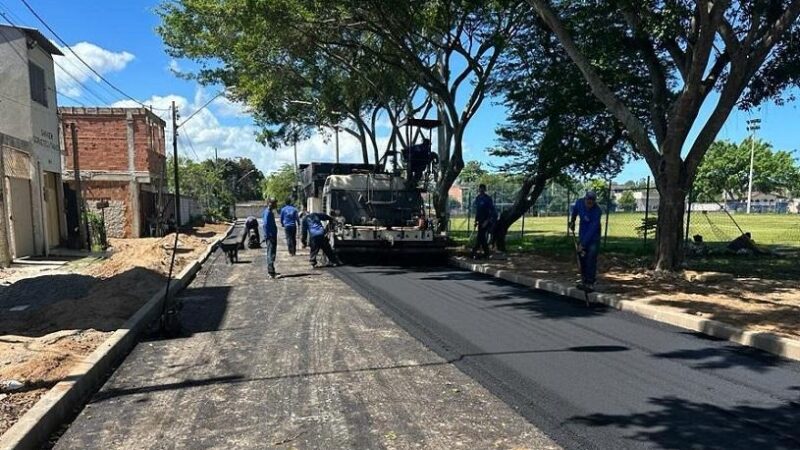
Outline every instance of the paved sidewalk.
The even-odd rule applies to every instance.
[[[142,341],[56,444],[56,449],[229,448],[487,448],[558,448],[549,438],[470,378],[415,340],[367,301],[325,270],[310,270],[305,250],[291,259],[280,241],[277,268],[282,278],[267,280],[262,249],[240,252],[241,264],[227,265],[218,251],[184,293],[183,320],[188,336],[172,340]]]

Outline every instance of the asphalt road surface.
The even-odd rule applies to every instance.
[[[800,365],[757,351],[599,306],[589,308],[579,302],[515,286],[507,282],[454,269],[418,269],[382,267],[342,267],[335,274],[375,304],[411,334],[507,402],[564,448],[589,448],[800,449]]]
[[[72,449],[299,449],[558,449],[552,440],[489,391],[430,350],[325,269],[311,270],[306,250],[291,259],[281,243],[276,267],[282,276],[274,280],[267,279],[263,250],[240,251],[240,264],[229,265],[218,250],[182,295],[184,335],[175,339],[150,338],[139,344],[56,443],[57,450]]]

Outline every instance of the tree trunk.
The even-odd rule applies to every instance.
[[[452,134],[453,140],[453,152],[446,167],[443,168],[441,179],[436,188],[433,197],[433,204],[438,222],[438,231],[446,231],[449,218],[449,191],[463,168],[464,164],[462,156],[462,150],[463,128],[459,128]]]
[[[657,223],[656,270],[665,271],[672,271],[680,269],[683,262],[684,252],[684,216],[686,201],[686,190],[683,186],[684,184],[678,173],[668,177],[668,172],[664,172],[657,180],[659,195],[658,219]]]
[[[501,214],[492,234],[492,238],[495,245],[499,251],[505,252],[507,248],[506,241],[509,228],[536,202],[546,186],[547,178],[543,176],[525,177],[520,188],[517,192],[512,206]]]

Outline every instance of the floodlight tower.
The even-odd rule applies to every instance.
[[[751,145],[750,166],[749,170],[748,193],[746,214],[751,214],[752,192],[754,169],[754,161],[755,139],[755,132],[760,129],[761,119],[751,119],[747,121],[747,129],[751,134]]]

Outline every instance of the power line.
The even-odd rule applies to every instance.
[[[108,104],[111,103],[104,99],[79,80],[73,74],[60,64],[53,58],[54,65],[58,67],[76,83],[93,96],[103,104]],[[24,32],[20,27],[15,24],[7,14],[0,11],[0,15],[13,27]],[[18,52],[16,48],[12,45],[10,45],[11,47],[24,63],[27,64],[28,60]],[[0,33],[6,41],[11,42],[10,38],[0,29]],[[66,98],[70,98],[63,94]]]
[[[197,114],[203,110],[213,101],[224,94],[224,91],[221,91],[214,96],[199,108],[191,114],[182,122],[178,125],[179,129],[181,127],[194,117]]]
[[[21,60],[27,64],[27,59],[21,55],[11,42],[11,39],[5,33],[1,28],[0,33],[7,42],[14,52]],[[8,16],[0,10],[0,15],[10,24],[16,28],[17,28],[8,17]]]
[[[98,94],[82,82],[74,75],[63,66],[54,59],[53,60],[54,65],[60,68],[63,72],[88,93],[97,99],[102,104],[111,104],[108,100],[103,98]]]
[[[68,49],[68,51],[74,55],[79,61],[101,80],[121,95],[145,108],[149,107],[128,94],[109,81],[90,65],[71,48],[60,36],[32,7],[26,0],[21,0],[28,10],[41,22],[44,27],[48,29],[57,40]]]
[[[181,138],[185,139],[185,142],[187,142],[189,147],[196,158],[199,162],[200,158],[199,155],[194,148],[193,144],[191,140],[188,136],[188,135],[179,134],[178,137]]]
[[[87,106],[81,101],[62,92],[57,90],[55,90],[56,93],[61,96],[78,104],[83,107]],[[47,89],[53,89],[51,88],[47,87],[49,88]]]

